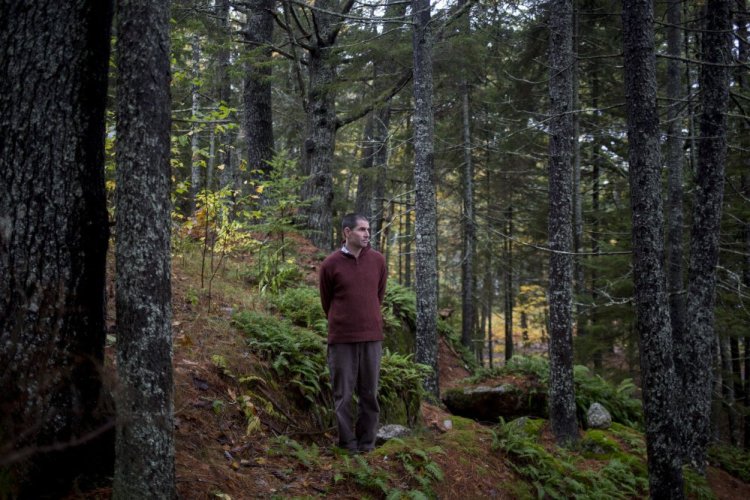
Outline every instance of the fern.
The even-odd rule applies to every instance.
[[[287,289],[282,291],[278,294],[271,297],[270,300],[276,310],[284,317],[291,321],[295,325],[315,330],[319,333],[325,334],[327,330],[327,322],[323,311],[321,305],[319,293],[315,288],[309,287],[297,287]]]
[[[592,402],[598,402],[605,406],[612,416],[614,421],[636,428],[641,428],[643,420],[642,405],[641,401],[633,396],[636,387],[631,379],[622,380],[619,385],[615,386],[605,380],[601,376],[592,374],[586,366],[574,366],[574,377],[576,402],[579,418],[583,418]],[[513,356],[504,367],[488,370],[482,370],[469,379],[473,384],[483,380],[508,374],[518,374],[528,377],[534,377],[544,384],[548,384],[549,376],[549,365],[548,360],[539,356]]]
[[[501,424],[493,440],[493,448],[502,450],[509,456],[511,465],[515,471],[532,482],[535,486],[540,498],[627,498],[640,497],[648,491],[648,484],[645,466],[642,461],[634,459],[632,455],[619,454],[629,459],[611,458],[599,471],[589,471],[578,466],[581,459],[577,454],[558,447],[554,454],[548,451],[531,436],[526,433],[522,427],[510,422]]]

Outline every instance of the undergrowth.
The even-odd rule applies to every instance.
[[[296,326],[289,320],[261,312],[245,311],[234,315],[234,324],[245,333],[250,348],[269,363],[274,375],[281,383],[296,388],[298,394],[305,403],[303,409],[314,413],[317,425],[324,429],[331,424],[332,395],[326,357],[326,339],[322,332]],[[426,366],[414,363],[411,356],[389,351],[385,348],[381,364],[379,399],[385,422],[390,417],[405,415],[401,422],[410,425],[416,423],[421,399],[423,395],[422,382],[429,370]]]
[[[554,452],[547,451],[539,442],[538,435],[527,433],[524,427],[510,423],[500,423],[494,437],[493,448],[504,452],[509,456],[511,468],[535,486],[539,498],[614,498],[625,499],[645,496],[649,490],[644,459],[621,451],[611,439],[605,449],[600,450],[601,459],[596,466],[590,465],[583,467],[583,460],[592,458],[590,454],[585,457],[580,453],[556,447]],[[595,440],[601,440],[601,436],[591,436]]]
[[[320,297],[318,290],[312,287],[296,287],[283,290],[277,294],[270,297],[269,300],[282,317],[286,318],[296,325],[313,330],[321,334],[325,335],[327,331],[327,321],[321,306]]]
[[[359,488],[361,492],[369,492],[375,496],[393,500],[408,499],[426,499],[435,498],[434,484],[444,479],[443,471],[431,457],[437,453],[445,453],[439,446],[424,446],[418,440],[410,440],[408,444],[401,439],[393,439],[370,456],[374,458],[372,465],[364,455],[349,455],[342,450],[337,450],[339,459],[331,463],[333,478],[332,490],[347,483],[351,483]],[[304,445],[286,436],[279,436],[271,440],[268,452],[270,456],[284,456],[294,460],[307,470],[316,470],[324,464],[317,445]],[[325,493],[335,495],[335,491],[330,490]],[[379,461],[376,457],[383,457],[383,462]]]
[[[750,451],[740,449],[736,447],[725,445],[714,445],[709,450],[709,459],[711,463],[725,470],[731,474],[745,482],[750,483]]]
[[[433,488],[434,483],[442,481],[444,477],[443,471],[431,457],[434,453],[444,453],[441,448],[435,446],[423,448],[418,441],[410,440],[408,444],[404,441],[399,439],[393,439],[376,453],[383,456],[385,460],[393,460],[400,470],[393,470],[372,466],[364,457],[357,455],[351,457],[345,456],[341,465],[334,475],[334,482],[339,483],[348,480],[352,481],[360,487],[371,492],[381,494],[388,500],[412,499],[417,500],[437,498]]]
[[[616,387],[597,374],[592,374],[588,368],[577,364],[574,368],[574,378],[577,413],[580,420],[585,421],[585,415],[592,403],[598,402],[604,406],[611,414],[613,421],[632,427],[641,429],[643,420],[642,405],[641,401],[633,396],[636,386],[631,379],[624,379]],[[481,370],[469,380],[474,383],[491,378],[509,374],[517,374],[535,378],[544,384],[548,384],[549,376],[549,364],[548,360],[539,356],[514,356],[502,367],[489,370]]]

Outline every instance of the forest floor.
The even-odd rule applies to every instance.
[[[325,498],[386,498],[388,491],[403,491],[406,498],[422,498],[415,491],[428,491],[433,497],[445,499],[536,498],[537,488],[516,473],[507,457],[493,448],[493,433],[490,428],[449,414],[439,406],[422,403],[421,427],[400,445],[385,445],[366,455],[349,458],[334,447],[335,431],[308,434],[298,432],[293,424],[283,427],[261,416],[259,428],[248,428],[248,414],[237,375],[257,373],[252,367],[263,362],[249,350],[242,333],[231,325],[231,315],[238,309],[259,309],[263,305],[255,289],[244,282],[241,262],[226,262],[211,284],[210,310],[206,279],[201,283],[200,258],[194,254],[175,257],[173,264],[173,310],[177,488],[181,499]],[[750,486],[721,470],[711,468],[708,475],[709,485],[717,499],[750,498]],[[455,351],[441,340],[439,357],[441,392],[470,375]],[[442,478],[426,486],[417,479],[427,464],[407,463],[405,457],[428,456],[442,470]],[[302,264],[309,274],[304,281],[315,285],[318,253],[303,245],[296,252],[306,261]],[[264,396],[281,412],[285,412],[284,395],[265,391]],[[543,429],[541,442],[550,448],[555,447],[548,429]],[[217,367],[217,355],[226,362],[225,370]],[[288,420],[306,418],[302,415],[287,414]],[[110,304],[115,301],[110,287]],[[404,446],[412,455],[403,455]],[[388,479],[387,487],[379,479]]]

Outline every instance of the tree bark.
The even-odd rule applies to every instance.
[[[193,65],[192,72],[193,82],[191,86],[191,118],[193,122],[191,125],[191,201],[192,212],[195,213],[197,206],[197,199],[201,190],[207,187],[206,171],[207,171],[205,163],[201,161],[200,146],[200,135],[196,121],[199,120],[200,103],[198,79],[200,78],[199,72],[199,68],[201,64],[201,57],[200,46],[196,35],[192,41],[192,47]]]
[[[682,106],[682,82],[679,59],[682,54],[681,7],[681,0],[669,0],[667,7],[667,51],[670,58],[667,62],[667,119],[666,164],[668,179],[667,273],[670,313],[676,374],[684,371],[684,356],[686,320],[684,274],[683,267],[683,159],[682,116],[678,109]]]
[[[493,369],[494,359],[494,349],[492,333],[492,319],[495,287],[494,285],[495,279],[492,258],[492,250],[488,249],[486,256],[484,280],[485,308],[485,315],[487,324],[486,329],[486,338],[488,353],[488,364],[490,369]],[[492,199],[491,169],[486,167],[485,174],[486,196],[487,201]],[[490,224],[491,218],[491,204],[487,203],[485,209],[485,218],[488,224]]]
[[[475,286],[474,269],[476,238],[476,222],[474,206],[474,169],[472,155],[471,126],[469,100],[469,85],[464,77],[460,84],[460,89],[462,105],[463,145],[464,158],[463,171],[463,245],[462,268],[462,325],[461,340],[463,345],[468,348],[474,350],[473,342],[474,338],[474,322],[476,311],[474,296]],[[469,27],[468,19],[469,13],[467,11],[465,28],[467,37]]]
[[[510,204],[506,211],[506,237],[504,243],[504,260],[505,264],[504,283],[504,343],[505,348],[504,357],[506,362],[510,360],[513,356],[514,345],[513,342],[513,318],[514,300],[513,277],[513,247],[512,243],[513,233],[513,208]]]
[[[734,380],[734,375],[732,363],[732,356],[730,344],[730,339],[726,336],[718,338],[720,349],[720,364],[721,378],[723,382],[721,385],[722,405],[726,412],[729,437],[729,441],[733,446],[737,446],[740,440],[739,435],[738,416],[736,406],[736,402]]]
[[[391,110],[390,104],[387,104],[378,110],[374,134],[374,157],[375,183],[372,203],[372,207],[373,214],[371,218],[371,222],[372,234],[376,235],[375,241],[376,245],[376,249],[379,249],[379,243],[384,223],[384,205],[388,165],[389,135],[389,130]]]
[[[653,6],[651,0],[624,0],[622,5],[624,66],[629,148],[629,173],[632,216],[633,270],[635,289],[636,326],[640,338],[641,366],[650,491],[651,498],[680,498],[684,497],[681,461],[677,451],[678,433],[675,414],[674,395],[678,389],[673,360],[673,353],[665,272],[663,262],[663,217],[660,178],[659,124],[656,103],[656,87]]]
[[[332,233],[333,173],[332,168],[336,129],[335,96],[332,86],[335,80],[336,66],[333,52],[336,39],[343,22],[333,13],[341,2],[337,0],[315,0],[314,4],[319,10],[312,11],[313,23],[312,42],[308,54],[308,87],[306,107],[306,137],[302,150],[302,172],[309,177],[302,188],[302,199],[311,203],[303,209],[307,222],[307,227],[311,232],[311,241],[320,249],[331,250],[333,245]],[[353,2],[347,0],[339,12],[346,14],[351,8]]]
[[[702,109],[699,119],[698,157],[690,247],[690,260],[688,276],[688,332],[684,347],[682,379],[683,383],[682,393],[690,396],[681,409],[684,419],[686,460],[701,471],[705,471],[710,427],[712,364],[712,347],[715,340],[713,324],[717,265],[719,252],[719,236],[722,208],[726,151],[726,113],[729,95],[729,74],[726,64],[730,61],[731,41],[730,0],[709,0],[706,5],[705,30],[701,37],[702,66],[700,72],[701,105]]]
[[[373,202],[376,176],[376,172],[373,167],[374,165],[375,149],[377,145],[374,137],[377,118],[376,112],[372,111],[367,115],[363,132],[363,138],[362,157],[360,163],[360,172],[358,177],[357,190],[355,202],[355,212],[364,215],[368,220],[371,220],[375,209]],[[373,75],[373,79],[377,79],[377,75]],[[377,240],[377,237],[373,237],[373,241]],[[371,234],[376,234],[373,230]]]
[[[584,227],[583,214],[583,194],[581,178],[582,171],[581,150],[579,139],[580,135],[579,65],[578,56],[579,33],[578,35],[579,11],[575,1],[573,7],[573,34],[572,49],[573,53],[572,80],[572,101],[571,108],[573,112],[573,135],[575,139],[573,143],[573,178],[572,182],[573,216],[573,249],[575,253],[573,264],[573,273],[575,312],[575,335],[580,339],[586,335],[585,325],[586,321],[585,312],[582,302],[585,291],[585,277],[583,261],[583,231]]]
[[[229,74],[230,66],[231,41],[230,14],[230,0],[216,0],[215,7],[219,48],[217,52],[217,64],[215,80],[216,93],[218,101],[228,107],[231,106],[232,95],[231,88],[231,79]],[[232,158],[232,140],[233,134],[229,131],[219,131],[217,135],[218,152],[217,156],[218,162],[217,167],[220,171],[219,178],[219,188],[228,187],[234,190],[237,186],[237,174]]]
[[[16,478],[20,498],[61,497],[70,493],[74,479],[100,470],[105,475],[111,474],[112,458],[93,437],[106,429],[106,416],[101,412],[102,378],[105,332],[105,262],[108,238],[108,228],[104,184],[104,128],[112,4],[108,2],[24,2],[4,1],[0,3],[0,123],[0,346],[0,426],[3,443],[0,447],[3,465],[21,465]],[[45,446],[59,450],[44,453]]]
[[[117,367],[118,371],[116,464],[113,488],[113,498],[175,498],[174,440],[170,267],[170,101],[169,2],[121,0],[118,4],[117,23],[117,56],[118,72],[117,95],[117,132],[116,251]]]
[[[550,363],[549,404],[550,422],[557,442],[562,445],[572,444],[579,439],[576,411],[573,378],[572,315],[572,280],[573,264],[571,252],[572,248],[572,166],[574,131],[572,113],[573,92],[572,71],[574,60],[572,46],[573,23],[572,10],[572,0],[552,0],[549,5],[549,54],[550,76],[549,88],[550,106],[549,169],[549,231],[550,259],[549,282],[550,332],[549,355]]]
[[[377,107],[368,114],[365,129],[365,143],[358,186],[356,204],[357,212],[366,214],[370,222],[373,247],[378,248],[384,219],[383,214],[389,143],[388,139],[391,110],[390,101]],[[372,97],[375,98],[383,93],[391,83],[383,76],[384,70],[389,68],[392,63],[391,59],[386,59],[383,54],[378,53],[373,59],[373,86]],[[390,19],[403,16],[406,6],[397,0],[388,0],[383,19]],[[391,28],[385,20],[381,25],[385,33],[381,37],[381,43],[390,44],[397,43],[394,34],[385,32]]]
[[[404,286],[408,288],[412,288],[412,262],[413,234],[412,214],[414,209],[414,205],[412,202],[412,191],[410,188],[406,195],[405,213],[404,236],[405,240],[404,249]]]
[[[433,370],[423,383],[426,391],[435,397],[439,397],[438,363],[437,310],[438,289],[437,270],[437,215],[434,161],[434,119],[432,106],[433,92],[431,15],[429,0],[412,0],[413,31],[414,141],[415,160],[414,175],[416,194],[415,206],[416,210],[415,229],[416,273],[415,291],[417,296],[416,345],[415,361],[430,366]]]
[[[262,181],[268,179],[271,167],[267,162],[273,158],[274,144],[271,83],[272,69],[270,65],[272,54],[271,45],[273,33],[273,11],[276,0],[259,0],[253,2],[247,13],[246,29],[243,34],[248,46],[248,51],[252,54],[245,66],[245,76],[243,93],[244,111],[244,125],[246,137],[248,167],[251,177]]]
[[[746,0],[736,0],[737,24],[737,36],[740,40],[738,47],[738,62],[747,65],[750,61],[750,50],[747,24],[750,19],[748,15]],[[737,362],[744,365],[744,380],[742,386],[742,390],[737,393],[738,399],[742,398],[746,412],[750,407],[750,337],[746,336],[744,340],[744,364],[739,358]],[[744,286],[750,286],[750,222],[746,217],[743,223],[745,257],[743,263],[742,281]],[[745,154],[744,159],[744,172],[741,177],[742,192],[745,197],[750,196],[750,175],[746,172],[750,171],[750,158]],[[738,87],[746,92],[750,87],[750,82],[744,68],[739,68],[736,77]],[[744,449],[750,449],[750,412],[744,416]],[[742,144],[747,147],[750,134],[750,126],[747,120],[742,120],[740,127],[744,140]]]

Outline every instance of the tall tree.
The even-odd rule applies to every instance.
[[[169,1],[120,0],[117,13],[117,129],[116,252],[117,368],[118,372],[116,461],[113,498],[175,498],[173,382],[172,365],[170,231],[170,130]]]
[[[683,105],[682,98],[682,84],[680,58],[682,49],[681,4],[680,0],[669,0],[667,7],[667,52],[670,57],[667,62],[667,118],[666,163],[668,179],[667,274],[671,324],[676,368],[678,375],[683,369],[683,353],[685,330],[685,299],[683,261],[683,161],[682,115],[679,110]]]
[[[231,106],[232,97],[230,71],[231,67],[231,33],[230,22],[231,16],[229,0],[217,0],[214,5],[216,21],[216,37],[218,45],[216,56],[216,66],[214,80],[216,99],[219,104],[227,107]],[[234,188],[237,180],[236,165],[232,160],[233,134],[226,129],[219,128],[216,135],[217,149],[216,154],[217,166],[220,170],[218,186],[222,187],[227,186]]]
[[[550,102],[549,173],[549,240],[550,252],[549,290],[550,330],[549,356],[550,362],[549,411],[552,430],[559,444],[568,444],[579,440],[573,379],[572,313],[572,274],[573,270],[572,249],[572,171],[574,128],[572,111],[573,99],[573,73],[574,57],[572,45],[573,35],[573,11],[572,0],[552,0],[549,4],[549,64],[550,68],[549,91]]]
[[[470,99],[470,85],[466,74],[468,69],[464,67],[459,84],[459,94],[461,99],[463,166],[462,172],[463,204],[463,213],[462,224],[463,232],[462,279],[462,323],[461,338],[462,344],[472,350],[476,350],[473,346],[476,310],[475,301],[475,278],[474,274],[476,238],[476,224],[474,196],[474,165],[472,155],[471,118]],[[461,25],[460,29],[467,38],[471,35],[470,16],[470,6],[461,17]],[[466,4],[467,0],[459,0],[458,9]]]
[[[378,50],[373,50],[372,65],[372,101],[376,103],[368,114],[365,126],[365,143],[358,185],[356,205],[358,212],[368,215],[370,221],[374,247],[378,247],[383,226],[387,168],[389,149],[389,130],[391,114],[391,103],[389,98],[386,102],[378,102],[387,94],[392,83],[389,72],[394,67],[392,49],[399,46],[400,30],[393,29],[393,19],[403,19],[407,4],[396,0],[387,0],[380,28],[383,32],[381,36],[377,34],[378,27],[372,35],[380,41]]]
[[[112,7],[110,2],[31,2],[1,1],[0,6],[0,117],[0,345],[0,424],[3,442],[0,455],[26,461],[19,469],[20,496],[30,498],[67,496],[76,476],[99,467],[111,470],[111,457],[92,449],[92,437],[104,428],[100,407],[105,332],[104,291],[108,226],[104,186],[104,123]]]
[[[663,219],[660,174],[659,127],[656,103],[656,87],[653,6],[651,0],[622,0],[624,66],[629,150],[629,172],[632,218],[633,270],[635,286],[636,327],[640,338],[641,366],[650,491],[652,498],[680,498],[684,496],[681,463],[676,446],[678,438],[674,400],[678,387],[674,366],[665,271],[663,263]]]
[[[416,254],[415,277],[415,289],[417,300],[415,361],[434,368],[424,383],[426,391],[435,396],[439,395],[438,363],[437,310],[438,289],[437,274],[437,212],[434,161],[434,142],[433,84],[431,16],[429,0],[412,0],[411,4],[413,20],[413,85],[414,100],[413,137],[415,161],[414,166],[415,202],[415,250]]]
[[[321,249],[332,249],[333,156],[337,124],[335,110],[335,93],[333,89],[336,73],[336,61],[333,53],[337,38],[343,25],[342,16],[347,14],[354,4],[354,0],[315,0],[309,32],[304,34],[307,41],[296,40],[307,49],[308,86],[305,99],[306,123],[304,144],[302,150],[302,172],[309,177],[302,189],[302,198],[311,203],[304,210],[313,243]]]
[[[688,331],[682,368],[683,394],[691,396],[680,409],[684,419],[686,459],[701,471],[705,471],[710,427],[712,364],[716,339],[713,328],[716,281],[716,269],[719,253],[719,235],[723,195],[726,152],[726,113],[729,96],[729,72],[727,67],[731,52],[731,31],[730,0],[708,0],[705,7],[705,29],[701,36],[701,55],[703,63],[700,70],[701,110],[699,121],[699,134],[695,192],[693,206],[688,279]]]
[[[504,275],[503,279],[504,301],[504,357],[506,362],[513,357],[514,344],[513,339],[513,320],[514,298],[513,275],[513,206],[512,204],[507,207],[505,214],[505,232],[506,236],[503,242],[503,255]]]
[[[244,126],[247,145],[248,170],[263,173],[257,177],[267,179],[270,166],[267,162],[272,159],[274,147],[271,80],[272,74],[271,60],[272,52],[271,45],[273,33],[273,10],[276,3],[275,0],[257,0],[248,7],[246,26],[243,33],[250,53],[245,69],[245,76],[243,93],[244,107]]]
[[[738,62],[746,67],[750,63],[750,41],[748,27],[750,20],[748,13],[746,0],[736,0],[737,36],[740,41],[738,45]],[[744,365],[744,381],[742,389],[738,391],[738,400],[741,393],[745,410],[750,409],[750,336],[744,336],[744,364],[738,359],[738,363]],[[750,287],[750,221],[746,214],[742,221],[742,229],[745,254],[742,266],[742,281],[744,286]],[[750,197],[750,157],[743,155],[743,163],[744,171],[741,177],[741,191],[744,197]],[[737,70],[737,83],[740,90],[746,92],[750,90],[750,80],[743,67]],[[744,449],[750,449],[750,412],[746,412],[744,418]],[[750,136],[750,122],[746,119],[740,123],[740,129],[744,140],[742,144],[747,147]],[[737,373],[743,370],[738,369]]]

